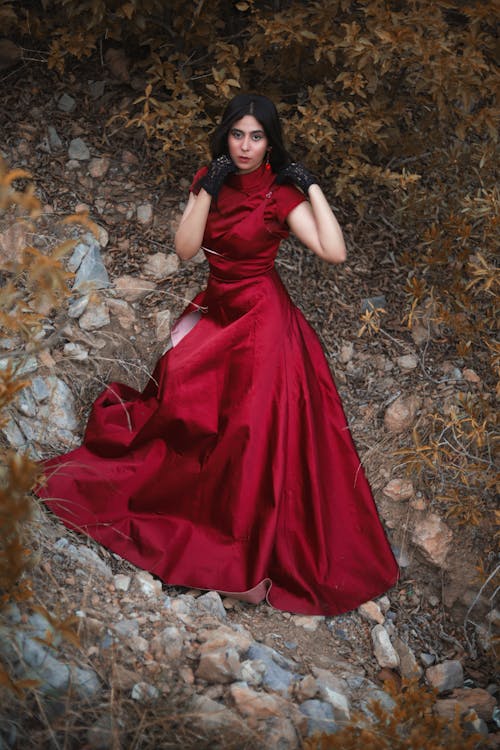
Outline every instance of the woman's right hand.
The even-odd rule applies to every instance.
[[[225,180],[228,175],[237,171],[237,167],[228,155],[224,154],[211,161],[207,173],[200,181],[200,186],[215,199]]]

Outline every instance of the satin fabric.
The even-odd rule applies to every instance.
[[[207,287],[186,310],[172,333],[174,345],[161,357],[143,393],[119,383],[112,383],[94,403],[81,448],[45,462],[46,483],[38,493],[67,525],[89,535],[124,558],[160,577],[166,583],[230,593],[254,602],[264,599],[279,609],[306,614],[338,615],[385,591],[397,580],[397,566],[379,519],[373,498],[347,427],[342,406],[317,336],[291,301],[273,265],[280,241],[287,236],[286,216],[305,196],[293,186],[276,186],[273,173],[262,169],[251,174],[229,176],[209,217],[203,242],[210,268]]]

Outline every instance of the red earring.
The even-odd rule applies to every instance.
[[[265,168],[268,172],[271,168],[270,161],[270,149],[268,149],[266,153],[266,157]]]

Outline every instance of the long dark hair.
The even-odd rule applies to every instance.
[[[282,129],[278,113],[274,104],[271,100],[264,96],[256,94],[239,94],[230,101],[223,113],[222,118],[211,139],[210,146],[212,159],[224,154],[229,154],[228,143],[228,135],[234,123],[247,115],[253,115],[262,126],[271,148],[269,158],[272,169],[276,173],[283,167],[288,165],[292,160],[285,147],[283,141]]]

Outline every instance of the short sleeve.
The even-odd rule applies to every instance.
[[[284,224],[289,213],[299,204],[307,200],[305,195],[295,186],[287,184],[283,184],[276,187],[273,192],[273,195],[277,219],[280,223]]]
[[[189,190],[196,195],[199,193],[200,188],[199,184],[198,184],[202,177],[204,177],[208,170],[208,166],[204,166],[198,170],[194,176]]]

